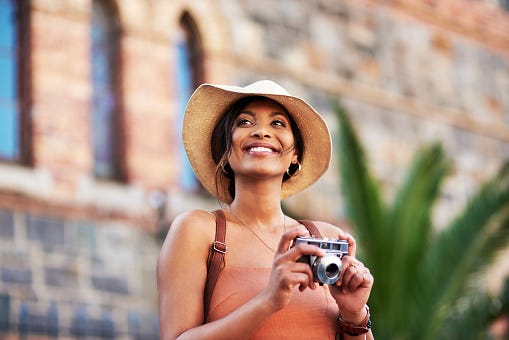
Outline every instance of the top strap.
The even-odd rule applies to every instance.
[[[212,243],[207,264],[207,279],[204,291],[204,322],[206,322],[212,294],[220,272],[224,266],[225,261],[224,258],[227,251],[227,245],[225,244],[226,228],[226,219],[223,210],[217,210],[212,213],[215,215],[216,223],[215,241]]]

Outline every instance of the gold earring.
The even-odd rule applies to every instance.
[[[295,164],[297,164],[298,167],[297,168],[293,173],[293,174],[290,173],[291,165],[290,166],[286,171],[287,175],[290,177],[296,177],[299,173],[301,171],[302,167],[300,162],[296,162],[298,163],[292,163],[292,165]]]

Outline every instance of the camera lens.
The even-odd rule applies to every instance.
[[[325,284],[334,284],[339,278],[341,272],[342,266],[341,259],[336,256],[324,256],[315,260],[312,266],[312,269],[315,281]]]
[[[334,264],[329,264],[325,269],[325,273],[327,277],[332,278],[339,276],[339,268],[337,264],[333,263]]]

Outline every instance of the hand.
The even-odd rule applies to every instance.
[[[293,292],[294,287],[298,286],[300,291],[304,291],[308,287],[312,289],[316,289],[316,284],[313,280],[313,275],[309,264],[305,263],[295,262],[304,255],[324,256],[323,250],[313,245],[303,244],[290,248],[294,239],[299,236],[309,236],[307,229],[303,227],[298,227],[287,232],[281,237],[274,260],[270,279],[268,285],[262,294],[265,295],[267,302],[272,304],[275,311],[282,309],[290,302]]]
[[[361,262],[351,255],[343,257],[342,261],[343,265],[339,280],[335,284],[330,286],[330,291],[338,305],[341,316],[348,322],[357,323],[363,320],[366,312],[364,307],[367,302],[373,285],[374,279],[369,270]]]

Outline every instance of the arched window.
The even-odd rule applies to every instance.
[[[184,13],[180,20],[176,49],[176,57],[177,65],[176,69],[177,81],[177,96],[180,119],[180,123],[178,127],[180,135],[185,107],[189,98],[192,93],[203,81],[203,57],[201,41],[198,30],[192,18],[188,13]],[[191,167],[187,159],[183,146],[180,149],[181,166],[180,171],[180,182],[182,187],[188,191],[194,191],[201,190],[201,186],[195,177]]]
[[[93,98],[92,111],[94,163],[94,175],[99,178],[117,180],[124,180],[122,138],[119,83],[120,69],[119,47],[120,43],[120,28],[118,24],[117,12],[110,1],[102,0],[93,0],[91,40]]]
[[[28,115],[30,107],[30,88],[29,59],[30,55],[29,26],[29,1],[0,0],[0,160],[25,164],[30,163],[30,133]]]

